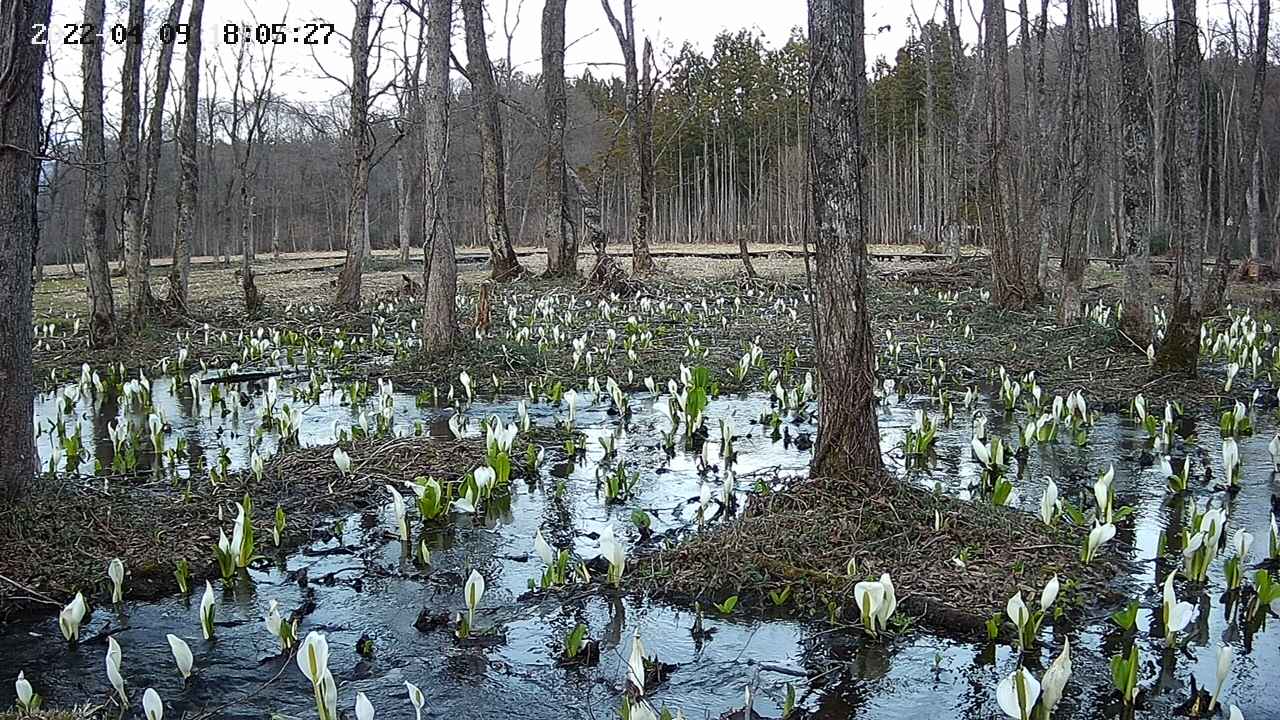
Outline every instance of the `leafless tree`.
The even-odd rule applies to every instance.
[[[152,236],[156,211],[154,202],[163,138],[163,127],[164,111],[170,82],[171,66],[175,42],[167,42],[162,39],[158,53],[151,105],[146,129],[142,207],[142,243],[144,262],[148,265],[155,249]],[[173,28],[179,25],[183,0],[172,0],[166,18],[166,27]]]
[[[7,307],[0,315],[0,415],[9,426],[0,436],[0,498],[15,504],[24,496],[34,474],[36,460],[33,434],[32,311],[32,284],[31,261],[38,230],[34,224],[36,201],[32,181],[39,169],[43,69],[46,45],[31,43],[31,26],[49,23],[50,0],[0,0],[0,65],[0,195],[7,205],[0,213],[0,290]]]
[[[1062,251],[1060,297],[1058,310],[1059,322],[1064,325],[1075,324],[1083,314],[1084,273],[1087,261],[1087,218],[1093,182],[1091,175],[1091,140],[1089,133],[1090,0],[1069,0],[1066,21],[1066,45],[1062,57],[1064,86],[1062,92],[1060,123],[1061,140],[1059,146],[1057,171],[1060,178],[1056,212],[1058,243]]]
[[[615,15],[609,0],[600,0],[616,36],[624,59],[624,75],[628,134],[630,139],[632,167],[629,179],[628,192],[636,207],[632,228],[632,272],[645,273],[655,269],[649,248],[648,237],[649,222],[652,211],[652,125],[651,118],[652,88],[647,88],[642,98],[637,61],[636,38],[632,0],[623,0],[623,16],[621,20]],[[647,61],[645,71],[648,75],[649,69]]]
[[[819,412],[820,421],[813,463],[814,474],[837,477],[855,468],[874,473],[882,468],[874,393],[874,360],[868,309],[865,299],[866,269],[866,192],[863,182],[862,116],[865,99],[864,0],[808,0],[810,54],[809,145],[817,294],[814,301],[817,367],[823,383]]]
[[[1165,338],[1158,352],[1157,366],[1164,370],[1192,374],[1196,372],[1199,357],[1204,249],[1200,235],[1206,224],[1207,205],[1201,183],[1203,130],[1202,119],[1202,62],[1195,0],[1173,0],[1174,25],[1173,96],[1170,112],[1174,133],[1173,141],[1174,167],[1170,181],[1173,200],[1170,209],[1173,246],[1177,255],[1174,273],[1173,305]]]
[[[1152,198],[1150,174],[1152,163],[1150,100],[1151,90],[1146,61],[1146,50],[1137,0],[1115,0],[1119,62],[1116,69],[1120,87],[1122,198],[1123,245],[1125,252],[1123,306],[1119,321],[1120,330],[1143,346],[1152,341],[1150,253]]]
[[[82,133],[82,160],[85,177],[83,209],[83,240],[90,307],[90,339],[96,345],[110,345],[116,340],[116,321],[108,258],[106,231],[106,205],[105,190],[106,166],[103,109],[103,51],[100,43],[84,43],[82,47],[82,96],[81,111]],[[85,0],[84,24],[102,28],[105,16],[105,0]]]
[[[352,65],[352,79],[350,89],[350,124],[347,136],[351,154],[351,189],[346,216],[346,259],[337,282],[337,306],[349,310],[357,310],[360,305],[360,293],[366,246],[365,234],[368,229],[365,225],[371,154],[369,135],[369,93],[370,25],[373,12],[373,0],[356,0],[356,15],[350,43],[350,54]]]
[[[449,104],[450,100],[449,78],[452,17],[452,0],[427,0],[428,11],[427,18],[425,65],[425,85],[423,91],[423,189],[425,193],[425,230],[423,347],[428,352],[440,351],[453,346],[460,336],[456,315],[457,273],[453,243],[447,232],[446,212],[448,177]]]
[[[480,140],[481,170],[481,202],[491,258],[491,275],[494,280],[503,281],[515,278],[524,272],[512,247],[506,212],[506,161],[500,110],[500,100],[493,69],[488,55],[482,0],[460,0],[464,18],[468,64],[467,72],[476,101]]]
[[[181,309],[187,304],[192,251],[196,238],[196,224],[198,204],[199,171],[197,157],[197,121],[199,94],[202,19],[205,0],[193,0],[188,17],[189,38],[185,50],[183,97],[178,131],[177,146],[179,177],[176,201],[176,217],[174,239],[173,262],[169,278],[169,303]]]
[[[119,149],[123,171],[123,228],[129,321],[136,330],[144,323],[151,301],[148,274],[149,270],[143,233],[142,206],[140,124],[141,68],[145,13],[145,0],[129,0],[128,26],[125,47],[119,141]]]
[[[544,219],[544,233],[548,256],[547,276],[556,277],[575,277],[577,273],[577,241],[570,222],[567,204],[568,186],[565,170],[565,153],[564,146],[566,115],[566,95],[564,69],[566,0],[545,0],[542,20],[542,64],[546,117],[546,189]]]
[[[1270,0],[1256,0],[1257,29],[1252,56],[1253,77],[1248,103],[1242,113],[1243,117],[1239,125],[1239,149],[1226,159],[1229,176],[1223,180],[1228,190],[1228,199],[1224,216],[1234,221],[1230,227],[1221,228],[1218,254],[1209,287],[1205,293],[1203,313],[1217,312],[1224,303],[1231,265],[1231,249],[1238,244],[1246,215],[1259,139],[1261,118],[1265,89],[1268,58]]]

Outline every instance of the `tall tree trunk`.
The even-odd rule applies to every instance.
[[[241,176],[240,189],[240,211],[241,216],[240,237],[241,261],[240,272],[243,298],[247,315],[252,318],[258,314],[262,303],[262,297],[257,288],[253,269],[256,259],[253,224],[255,198],[251,196],[249,186],[251,181],[246,172]]]
[[[874,402],[874,360],[866,295],[866,189],[863,183],[862,114],[865,99],[864,0],[809,0],[810,82],[809,144],[816,259],[817,298],[814,307],[816,323],[816,361],[821,384],[818,433],[812,469],[816,475],[837,476],[855,468],[878,472],[882,467]]]
[[[654,202],[655,170],[653,139],[653,118],[656,96],[652,74],[653,61],[652,46],[647,37],[644,42],[643,63],[638,98],[637,136],[633,139],[638,144],[639,164],[639,188],[632,237],[632,258],[633,272],[640,273],[650,272],[656,269],[649,247]]]
[[[410,182],[408,174],[412,171],[406,166],[412,162],[406,158],[407,152],[401,148],[397,153],[395,165],[397,189],[396,195],[397,205],[397,231],[400,262],[405,264],[409,259],[410,240],[411,211],[410,196]]]
[[[1165,371],[1195,374],[1198,363],[1200,338],[1203,266],[1203,230],[1206,226],[1205,214],[1207,207],[1201,182],[1203,150],[1201,53],[1198,40],[1199,30],[1195,0],[1173,0],[1174,24],[1173,76],[1174,80],[1173,134],[1174,170],[1170,179],[1173,201],[1171,208],[1171,231],[1177,256],[1174,271],[1173,306],[1166,335],[1157,356],[1157,366]]]
[[[424,172],[423,177],[425,220],[423,349],[428,352],[442,351],[457,343],[460,336],[456,315],[457,273],[453,242],[446,223],[448,122],[450,93],[449,86],[450,41],[452,22],[452,0],[427,0],[428,10],[426,37],[425,84],[423,94],[422,123]]]
[[[368,191],[370,154],[368,148],[370,131],[368,122],[369,88],[368,68],[370,51],[369,39],[373,0],[358,0],[351,42],[352,76],[350,98],[350,125],[348,139],[351,155],[351,171],[350,192],[346,216],[346,258],[338,279],[336,305],[344,310],[355,311],[360,307],[363,264],[366,258],[366,239],[362,220]]]
[[[542,70],[545,98],[547,145],[546,166],[546,191],[544,211],[544,233],[548,256],[547,275],[553,277],[576,277],[578,247],[575,235],[571,230],[567,205],[567,186],[564,144],[566,117],[566,87],[564,71],[565,43],[565,18],[566,0],[545,0],[542,21]]]
[[[1259,140],[1262,106],[1264,98],[1268,52],[1270,0],[1257,0],[1256,11],[1258,24],[1253,51],[1253,78],[1249,103],[1240,126],[1239,150],[1225,160],[1229,170],[1221,181],[1225,185],[1230,183],[1229,198],[1222,211],[1221,224],[1232,221],[1231,225],[1221,229],[1218,253],[1211,282],[1204,299],[1203,314],[1215,313],[1223,306],[1230,273],[1231,250],[1239,241],[1247,210],[1248,198],[1252,185],[1251,176]]]
[[[33,177],[39,172],[42,80],[46,46],[29,42],[33,24],[49,25],[50,0],[0,0],[0,65],[0,198],[6,199],[0,207],[0,290],[7,309],[0,316],[0,416],[8,426],[0,436],[0,497],[10,506],[23,500],[32,481],[36,463],[33,429],[32,312],[32,284],[31,261],[37,234]]]
[[[1152,156],[1150,103],[1151,91],[1145,56],[1145,42],[1137,0],[1116,0],[1115,6],[1119,60],[1120,112],[1122,127],[1120,152],[1123,166],[1122,201],[1123,246],[1125,251],[1124,280],[1119,328],[1141,346],[1152,341],[1150,254],[1152,198],[1150,179]]]
[[[191,259],[196,236],[196,218],[199,200],[197,193],[199,177],[197,155],[197,122],[199,91],[202,19],[205,0],[193,0],[188,16],[189,39],[185,49],[183,99],[177,138],[177,155],[179,175],[176,204],[176,224],[174,238],[173,261],[169,277],[169,303],[179,308],[187,305]]]
[[[112,345],[116,339],[116,320],[108,259],[109,255],[106,233],[106,209],[105,194],[106,166],[103,109],[103,52],[101,43],[84,43],[82,47],[82,80],[83,86],[81,110],[82,140],[82,156],[85,177],[84,200],[83,240],[90,307],[90,339],[94,346]],[[102,28],[105,15],[105,0],[85,0],[84,24]]]
[[[1062,134],[1059,170],[1064,176],[1059,186],[1059,227],[1062,277],[1061,300],[1058,310],[1059,323],[1065,326],[1077,323],[1083,314],[1083,294],[1088,245],[1088,226],[1087,219],[1091,195],[1089,118],[1089,71],[1090,37],[1089,0],[1069,0],[1066,33],[1069,45],[1064,52],[1064,96],[1060,126]]]
[[[468,71],[476,98],[481,151],[481,204],[483,209],[485,229],[491,256],[491,276],[496,282],[517,278],[523,270],[513,249],[505,209],[506,187],[506,170],[498,90],[487,48],[482,4],[481,0],[460,0],[463,12],[468,60]]]
[[[651,137],[651,121],[646,122],[646,116],[651,119],[651,112],[647,113],[640,105],[651,102],[650,92],[642,100],[638,72],[633,7],[632,0],[623,0],[623,20],[619,20],[614,13],[609,0],[601,0],[602,6],[615,33],[623,55],[626,122],[630,144],[631,172],[628,176],[627,194],[636,205],[636,213],[631,230],[633,272],[641,273],[655,270],[648,246],[648,216],[643,195],[648,178],[645,162],[647,152],[652,158]],[[651,211],[652,195],[648,200]],[[650,63],[646,62],[646,73]]]
[[[153,231],[155,212],[154,198],[162,146],[164,110],[170,79],[172,59],[175,43],[162,41],[157,62],[153,98],[147,123],[145,142],[144,174],[142,206],[142,243],[144,260],[148,265],[154,254]],[[166,19],[169,28],[179,25],[183,0],[172,0]]]
[[[1009,85],[1006,19],[1003,0],[984,0],[984,9],[987,74],[988,79],[987,154],[984,180],[993,272],[993,298],[997,305],[1004,308],[1021,309],[1030,302],[1023,278],[1022,248],[1015,236],[1015,205],[1011,202],[1012,162],[1009,140]]]
[[[136,328],[140,327],[146,316],[151,299],[148,278],[148,264],[146,256],[142,225],[141,170],[141,149],[139,139],[141,79],[142,39],[145,16],[145,0],[129,0],[128,29],[122,75],[122,104],[119,146],[123,170],[123,225],[129,321]]]

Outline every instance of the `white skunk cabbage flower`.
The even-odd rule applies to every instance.
[[[327,666],[329,655],[329,650],[326,637],[321,633],[312,630],[304,640],[296,656],[296,661],[301,671],[314,685],[318,684],[328,672]]]
[[[206,640],[212,640],[214,632],[214,620],[216,608],[214,602],[214,596],[211,584],[206,580],[206,587],[202,597],[199,609],[199,617],[203,635]]]
[[[409,699],[415,710],[415,720],[421,720],[422,709],[425,704],[425,698],[423,693],[419,687],[407,681],[405,683]]]
[[[1042,591],[1040,599],[1040,609],[1047,612],[1054,602],[1060,591],[1060,584],[1058,576],[1055,574],[1046,584]]]
[[[555,564],[555,554],[554,550],[545,539],[539,527],[534,539],[534,548],[535,552],[545,565],[549,567]]]
[[[1162,618],[1166,644],[1172,646],[1175,640],[1175,635],[1186,627],[1193,618],[1194,606],[1187,602],[1178,602],[1174,589],[1174,579],[1177,572],[1170,572],[1163,585],[1162,598]]]
[[[474,626],[474,614],[483,596],[486,589],[485,581],[482,575],[473,569],[464,585],[464,593],[466,605],[468,609],[468,626]]]
[[[355,709],[357,720],[373,720],[375,716],[375,711],[372,704],[364,692],[358,692],[355,705]]]
[[[1218,699],[1225,684],[1226,679],[1229,677],[1234,654],[1234,650],[1232,646],[1225,644],[1220,644],[1217,655],[1216,680],[1216,687],[1211,699],[1209,709],[1211,713],[1216,706]]]
[[[29,712],[37,709],[32,706],[35,696],[34,690],[22,671],[20,671],[15,682],[15,692],[19,706],[25,711]]]
[[[113,558],[108,565],[108,575],[113,584],[112,599],[112,604],[119,604],[123,598],[123,585],[125,577],[125,567],[121,558]]]
[[[1040,518],[1047,526],[1053,526],[1060,511],[1060,503],[1058,487],[1052,478],[1048,478],[1046,486],[1040,502]]]
[[[340,447],[335,447],[332,457],[337,467],[344,476],[349,475],[351,468],[351,457]]]
[[[392,498],[392,505],[399,536],[401,541],[407,543],[409,540],[409,532],[406,519],[406,508],[404,499],[400,492],[390,484],[385,486]]]
[[[72,601],[59,613],[59,627],[65,639],[69,642],[75,642],[78,638],[80,625],[88,611],[82,594],[77,592]]]
[[[148,720],[162,720],[164,712],[163,703],[159,695],[154,688],[147,688],[144,693],[143,700],[143,706],[145,715]]]
[[[125,682],[121,672],[122,652],[120,646],[114,637],[108,637],[108,649],[105,662],[107,675],[111,684],[121,699],[122,707],[127,707],[128,699],[125,690]]]
[[[1110,523],[1096,524],[1089,534],[1086,543],[1083,559],[1085,563],[1092,561],[1100,547],[1113,539],[1116,533],[1116,528],[1114,524]]]
[[[638,629],[633,637],[628,663],[627,681],[634,687],[638,696],[643,696],[645,691],[645,667],[644,663],[645,651]]]
[[[193,662],[193,656],[189,646],[184,640],[177,636],[169,633],[166,637],[177,666],[184,680],[189,678],[192,674]]]
[[[1019,668],[1012,673],[999,683],[997,690],[997,700],[1001,709],[1007,716],[1016,720],[1029,720],[1032,710],[1039,698],[1041,689],[1040,683],[1024,668]]]
[[[1062,652],[1051,664],[1042,679],[1042,694],[1040,700],[1041,704],[1045,709],[1046,720],[1063,696],[1063,692],[1072,672],[1072,665],[1070,657],[1070,645],[1069,640],[1064,642],[1064,646]]]

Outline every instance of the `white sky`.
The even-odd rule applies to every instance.
[[[783,44],[794,27],[806,25],[805,0],[634,0],[638,34],[652,38],[660,67],[687,40],[709,53],[714,37],[722,30],[751,29],[763,34],[767,43],[775,47]],[[229,57],[231,48],[223,42],[222,29],[225,23],[279,22],[283,16],[291,27],[315,18],[334,23],[341,34],[349,31],[355,13],[349,0],[206,0],[204,42],[205,62],[215,56]],[[291,44],[282,46],[277,55],[277,91],[295,99],[313,101],[325,100],[342,93],[342,85],[319,70],[318,63],[335,76],[345,78],[351,74],[344,41],[335,36],[329,46],[316,48],[314,58],[308,48]],[[620,52],[599,0],[568,0],[566,18],[567,72],[574,76],[593,63],[606,63],[592,68],[598,76],[619,73]],[[516,28],[510,55],[517,70],[536,74],[539,68],[542,0],[486,0],[490,54],[495,60],[507,56],[503,19],[505,10],[508,26]],[[910,33],[913,4],[922,21],[941,16],[941,0],[866,0],[867,52],[869,64],[881,55],[891,60]],[[61,46],[64,22],[78,22],[82,15],[81,0],[54,0],[50,38],[57,74],[64,87],[59,99],[77,105],[79,94],[79,46]],[[966,43],[976,42],[981,0],[956,0]],[[1253,6],[1251,0],[1199,0],[1201,18],[1224,19],[1228,1],[1238,8]],[[118,46],[107,45],[108,106],[119,105],[111,90],[119,76],[122,53]],[[1152,24],[1170,16],[1167,0],[1140,0],[1144,15]],[[108,0],[108,25],[125,21],[127,0]],[[455,3],[455,54],[465,61],[460,14]],[[147,12],[157,26],[170,0],[150,0]],[[400,31],[389,19],[383,42],[402,47]],[[1008,0],[1010,34],[1017,31],[1017,0]],[[174,56],[174,81],[181,81],[182,49]],[[1102,0],[1103,22],[1110,22],[1112,2]],[[153,73],[150,43],[144,73]],[[616,13],[621,13],[621,0],[612,0]],[[1060,10],[1063,0],[1052,0],[1052,6]],[[1028,0],[1034,14],[1040,2]],[[398,17],[401,13],[394,9],[387,17]]]

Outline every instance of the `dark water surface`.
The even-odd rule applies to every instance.
[[[430,570],[411,563],[393,533],[392,511],[347,517],[343,539],[313,544],[250,573],[232,588],[217,584],[217,640],[202,641],[196,611],[200,593],[95,610],[82,629],[80,647],[67,649],[53,617],[0,627],[0,676],[14,678],[21,669],[51,706],[104,701],[112,693],[104,669],[107,630],[121,645],[133,716],[141,717],[142,690],[155,687],[173,718],[215,709],[222,718],[315,717],[310,685],[292,662],[286,664],[262,620],[273,598],[286,614],[312,597],[315,604],[299,630],[326,632],[342,710],[352,717],[356,692],[367,692],[381,718],[413,718],[403,682],[422,687],[427,717],[556,719],[616,717],[632,635],[638,630],[649,652],[678,668],[651,693],[654,704],[680,710],[689,718],[718,717],[743,705],[744,689],[755,679],[755,711],[778,718],[788,683],[794,685],[802,711],[815,718],[1001,718],[994,688],[1017,664],[1009,646],[959,641],[922,632],[878,642],[745,607],[728,619],[709,613],[710,640],[694,642],[692,609],[587,592],[565,599],[526,593],[528,582],[542,573],[532,542],[539,527],[551,544],[590,559],[599,553],[594,536],[609,523],[631,550],[637,542],[632,511],[647,511],[655,531],[694,528],[700,483],[696,454],[679,452],[668,461],[657,432],[668,421],[652,409],[652,394],[631,395],[632,418],[617,440],[617,457],[641,477],[629,502],[609,506],[597,492],[596,471],[604,453],[596,439],[617,430],[620,420],[603,412],[609,401],[580,392],[577,427],[588,434],[588,459],[572,466],[545,464],[536,483],[514,482],[509,511],[492,513],[481,527],[460,516],[452,528],[433,534]],[[1250,637],[1226,618],[1223,602],[1225,553],[1212,566],[1209,591],[1198,602],[1185,651],[1166,652],[1157,626],[1160,598],[1154,559],[1161,534],[1186,503],[1214,496],[1230,509],[1224,544],[1239,527],[1256,536],[1250,565],[1266,558],[1270,505],[1278,483],[1267,448],[1273,425],[1259,416],[1257,435],[1241,440],[1244,488],[1232,498],[1205,487],[1199,457],[1193,454],[1191,493],[1177,500],[1151,462],[1146,434],[1128,418],[1105,414],[1080,449],[1066,439],[1035,449],[1016,483],[1016,505],[1036,513],[1046,475],[1054,477],[1064,497],[1085,508],[1093,480],[1113,462],[1118,504],[1136,508],[1106,551],[1129,556],[1133,571],[1116,578],[1115,589],[1140,599],[1138,643],[1143,660],[1139,683],[1148,691],[1137,717],[1163,718],[1187,698],[1191,678],[1213,687],[1218,643],[1233,644],[1237,655],[1223,697],[1251,720],[1280,717],[1280,619]],[[1120,645],[1107,616],[1103,607],[1068,632],[1045,625],[1036,677],[1070,638],[1076,670],[1055,718],[1119,718],[1106,664]],[[757,476],[803,473],[810,456],[792,443],[773,441],[755,420],[770,407],[767,394],[715,398],[708,409],[707,428],[718,449],[720,419],[731,420],[738,435],[735,492],[747,492]],[[157,378],[152,399],[173,430],[212,463],[224,445],[235,467],[245,467],[262,400],[261,386],[240,386],[252,401],[237,419],[211,418],[193,409],[187,385]],[[966,497],[980,470],[970,454],[968,420],[941,429],[932,469],[904,470],[900,448],[915,407],[906,401],[881,410],[882,446],[900,475]],[[450,627],[416,630],[418,615],[452,614],[464,609],[462,583],[473,567],[488,581],[477,624],[497,629],[500,641],[459,644]],[[317,404],[303,404],[302,444],[332,443],[334,422],[350,426],[359,414],[328,391]],[[593,669],[564,669],[557,664],[563,637],[579,622],[601,643],[601,663]],[[116,407],[97,412],[83,399],[76,411],[90,449],[80,469],[92,473],[94,457],[111,460],[106,426]],[[419,420],[431,434],[446,434],[449,410],[418,407],[411,395],[394,394],[396,430],[410,433]],[[195,676],[184,686],[164,637],[168,632],[185,638],[195,654]],[[477,401],[467,412],[471,434],[490,413],[514,421],[516,400]],[[1219,461],[1217,419],[1204,419],[1194,430],[1215,466]],[[1017,427],[988,408],[990,432],[1011,439]],[[57,400],[52,395],[36,398],[37,417],[57,419]],[[529,412],[544,427],[565,413],[536,403]],[[718,469],[706,476],[719,498],[726,475]],[[0,684],[0,708],[13,702],[13,685]],[[787,426],[789,437],[814,431],[809,422]],[[372,657],[355,652],[362,637],[372,640]],[[274,451],[275,435],[266,433],[258,452]],[[41,438],[42,459],[49,459],[47,434]],[[308,591],[295,580],[305,570]]]

